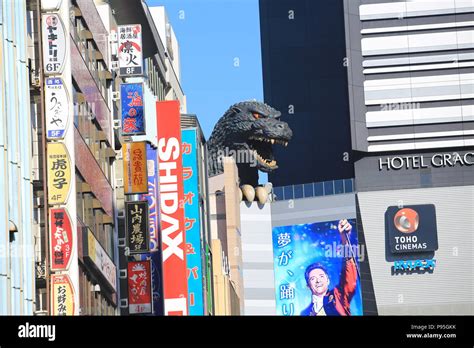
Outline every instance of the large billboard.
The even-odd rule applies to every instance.
[[[183,169],[187,174],[184,179],[184,194],[185,216],[186,244],[186,256],[188,272],[189,312],[190,315],[204,315],[203,281],[202,272],[201,224],[200,221],[198,180],[197,153],[197,133],[196,129],[186,129],[182,131],[182,145]]]
[[[321,222],[277,227],[273,228],[273,244],[277,314],[289,316],[336,316],[363,315],[358,258],[359,252],[355,219],[344,220]]]
[[[120,85],[121,99],[121,109],[122,135],[126,136],[129,135],[140,135],[145,134],[145,126],[144,103],[143,83],[127,83]]]
[[[157,150],[159,167],[159,189],[161,220],[161,234],[163,269],[164,309],[166,315],[188,315],[188,300],[187,269],[185,247],[186,240],[184,207],[182,203],[184,198],[183,183],[183,171],[181,145],[181,133],[179,101],[163,101],[156,103],[158,144]]]

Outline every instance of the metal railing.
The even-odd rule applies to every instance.
[[[306,198],[342,194],[353,193],[355,190],[355,184],[354,179],[344,179],[319,182],[303,184],[283,186],[273,188],[274,200],[284,200]]]

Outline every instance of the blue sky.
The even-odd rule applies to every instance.
[[[252,99],[263,100],[263,94],[259,18],[258,0],[147,0],[148,6],[164,5],[169,19],[177,37],[180,47],[181,69],[181,81],[183,89],[187,97],[187,112],[197,115],[207,139],[209,137],[216,122],[231,105],[239,101]],[[239,60],[240,67],[234,67],[235,58]]]

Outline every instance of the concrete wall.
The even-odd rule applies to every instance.
[[[256,202],[250,203],[242,201],[240,205],[241,217],[242,251],[243,273],[244,299],[244,315],[275,315],[276,311],[273,254],[272,245],[272,237],[271,204],[260,205]]]

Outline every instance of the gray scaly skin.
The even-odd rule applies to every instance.
[[[208,167],[210,176],[218,175],[223,172],[222,155],[232,151],[241,152],[246,151],[252,160],[245,163],[236,159],[239,173],[240,185],[248,184],[254,186],[258,186],[258,170],[265,172],[271,172],[278,168],[274,159],[272,147],[274,143],[286,146],[292,137],[292,132],[287,123],[279,120],[281,113],[267,104],[255,101],[246,101],[237,103],[231,106],[219,120],[215,126],[207,144],[209,153]]]

